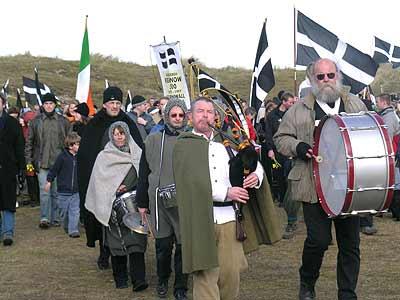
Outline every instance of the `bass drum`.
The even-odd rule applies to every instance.
[[[374,214],[386,210],[390,205],[394,188],[394,155],[391,142],[386,128],[381,117],[375,113],[369,113],[344,114],[328,116],[321,120],[315,132],[315,142],[313,150],[314,154],[323,157],[321,162],[313,161],[313,169],[317,195],[322,207],[329,217],[344,216],[362,214]]]

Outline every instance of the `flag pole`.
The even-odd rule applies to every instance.
[[[294,35],[293,36],[294,61],[294,95],[297,96],[297,81],[296,64],[296,59],[297,61],[296,52],[296,9],[294,5],[294,10],[293,21],[294,19],[293,26],[294,30],[293,31]]]

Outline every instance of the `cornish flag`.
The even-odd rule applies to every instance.
[[[95,111],[92,98],[90,84],[90,60],[89,43],[87,25],[87,18],[86,16],[85,29],[82,46],[81,56],[77,83],[76,98],[80,103],[86,102],[89,108],[89,115],[93,115]]]
[[[8,95],[8,89],[9,83],[9,79],[7,79],[2,88],[1,91],[7,98]]]
[[[127,91],[127,96],[125,104],[125,110],[126,112],[130,112],[132,109],[132,98],[130,90]]]
[[[245,117],[243,109],[236,97],[216,80],[205,72],[200,69],[196,69],[194,65],[193,68],[198,77],[199,89],[201,93],[208,90],[216,90],[220,93],[235,116],[237,120],[239,120],[241,124],[240,125],[249,138],[249,131],[247,123]]]
[[[374,60],[377,64],[384,63],[391,63],[393,68],[397,68],[400,67],[400,47],[394,45],[375,37],[375,49],[373,58]]]
[[[46,84],[42,83],[35,79],[35,80],[25,77],[22,78],[23,82],[23,90],[25,93],[25,100],[32,105],[42,105],[41,99],[41,95],[43,95],[47,93],[51,93],[50,89]]]
[[[342,72],[343,78],[343,84],[351,87],[350,93],[358,94],[362,89],[373,81],[378,67],[374,60],[368,55],[362,52],[350,45],[342,41],[335,35],[306,16],[297,10],[297,31],[296,35],[297,45],[297,65],[306,66],[320,58],[328,58],[336,62]]]
[[[261,33],[257,50],[255,62],[253,70],[252,81],[250,95],[250,106],[254,107],[258,113],[259,108],[266,97],[275,84],[275,80],[271,60],[271,54],[268,45],[266,30],[266,22],[264,22]]]

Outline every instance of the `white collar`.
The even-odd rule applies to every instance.
[[[194,130],[196,129],[193,129],[192,132],[194,134],[202,137],[209,141],[212,141],[214,137],[213,130],[210,137],[209,139],[206,135],[202,134],[204,133],[199,133]]]
[[[335,115],[339,114],[340,102],[340,98],[338,98],[335,102],[335,104],[333,108],[331,108],[328,104],[317,99],[318,100],[316,100],[319,105],[324,112],[328,115]]]

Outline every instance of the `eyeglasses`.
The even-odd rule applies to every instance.
[[[330,73],[324,73],[318,74],[317,73],[316,78],[320,81],[324,80],[325,76],[326,75],[329,79],[333,79],[336,75],[337,74],[332,72]]]
[[[181,114],[174,113],[172,114],[171,115],[172,118],[176,118],[178,115],[181,119],[182,118],[186,115],[179,113]]]

